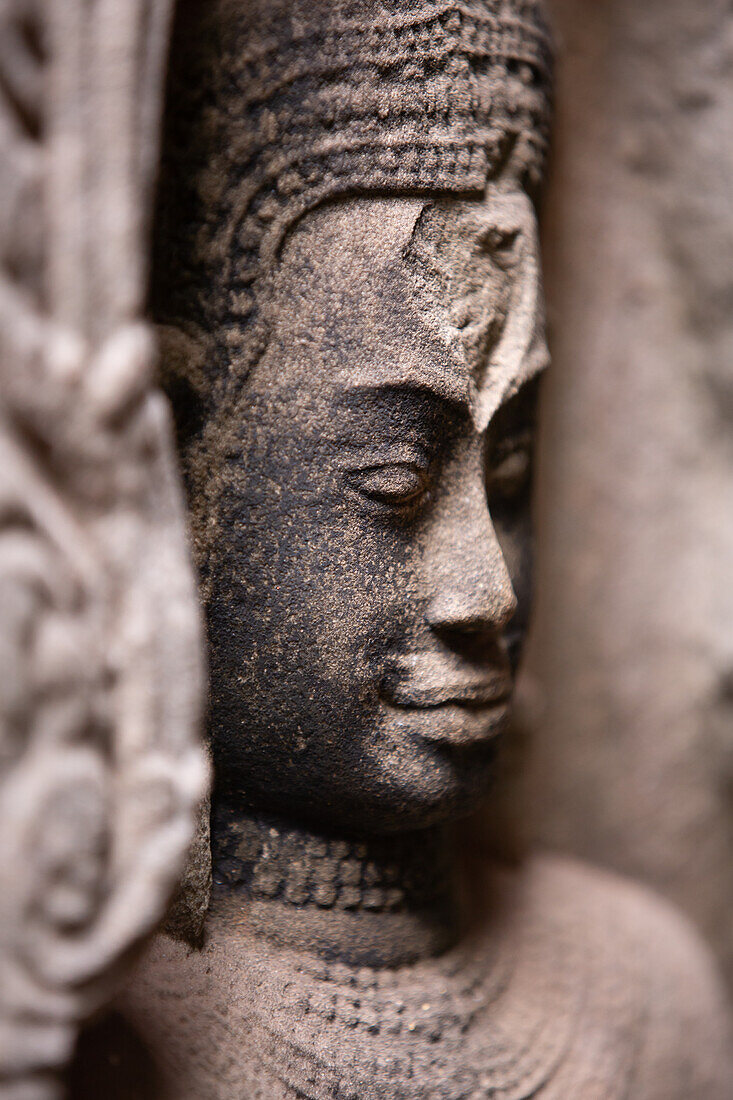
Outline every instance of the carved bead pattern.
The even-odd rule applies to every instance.
[[[398,911],[407,907],[429,907],[446,891],[450,876],[450,864],[447,847],[441,862],[417,858],[411,838],[395,837],[383,842],[346,841],[313,834],[252,818],[232,821],[220,833],[220,850],[216,856],[216,883],[241,889],[252,899],[278,900],[294,907],[314,906],[322,909],[362,910],[374,912]]]
[[[245,1026],[263,1066],[285,1089],[276,1095],[320,1100],[388,1096],[398,1100],[524,1100],[565,1100],[572,1096],[597,1095],[609,1100],[627,1098],[645,1026],[647,964],[634,933],[640,912],[625,911],[606,886],[590,890],[573,869],[537,866],[503,916],[443,955],[397,968],[371,969],[294,952],[289,955],[261,940],[251,941],[247,985],[254,993]],[[585,1047],[584,1025],[600,1015],[609,1043],[589,1052]],[[578,886],[586,892],[579,902]]]

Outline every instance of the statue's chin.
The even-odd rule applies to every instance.
[[[496,771],[497,737],[489,744],[448,749],[432,746],[409,764],[391,769],[388,762],[375,774],[351,775],[348,795],[342,788],[342,779],[335,785],[333,776],[314,786],[313,795],[285,788],[278,792],[270,785],[254,791],[250,786],[247,798],[242,800],[222,791],[221,800],[232,811],[272,814],[302,826],[360,835],[376,835],[418,830],[460,819],[472,813],[489,797]]]

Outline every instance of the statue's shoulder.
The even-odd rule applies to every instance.
[[[540,950],[574,968],[575,980],[566,976],[577,1018],[575,1050],[594,1049],[597,1063],[627,1067],[630,1093],[639,1100],[690,1100],[724,1100],[733,1094],[733,1044],[730,1026],[730,1009],[714,961],[698,933],[682,914],[647,888],[615,874],[563,857],[545,854],[531,859],[517,878],[517,900],[526,937]]]

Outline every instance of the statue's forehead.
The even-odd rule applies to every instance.
[[[288,331],[301,344],[316,345],[333,370],[352,386],[407,384],[431,387],[441,396],[466,405],[481,430],[507,395],[515,391],[544,364],[546,356],[536,353],[543,342],[535,218],[530,202],[520,191],[491,189],[482,201],[445,201],[438,203],[418,198],[357,199],[331,204],[305,217],[283,250],[278,310],[288,311]],[[513,239],[519,236],[518,261],[508,269],[490,254],[499,239]]]

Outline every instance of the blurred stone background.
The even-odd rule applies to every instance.
[[[554,366],[545,388],[538,474],[538,602],[522,690],[532,739],[532,767],[526,792],[531,831],[541,842],[645,880],[687,910],[717,951],[733,984],[733,3],[729,0],[550,0],[559,49],[556,145],[546,219],[546,283]]]

